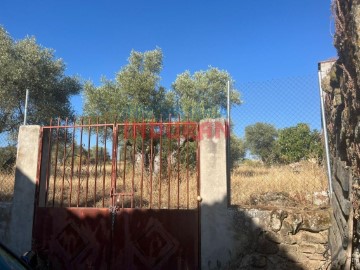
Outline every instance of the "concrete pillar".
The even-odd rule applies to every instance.
[[[227,172],[226,155],[227,131],[224,119],[207,119],[200,122],[200,177],[201,183],[200,194],[202,199],[201,206],[201,268],[204,269],[220,267],[223,268],[230,259],[230,254],[234,252],[233,248],[234,242],[234,234],[231,224],[233,224],[232,217],[228,210],[227,187]]]
[[[25,252],[31,250],[32,233],[36,184],[36,179],[38,163],[39,146],[40,130],[40,126],[21,126],[19,131],[18,142],[16,168],[14,193],[11,211],[10,226],[8,227],[8,231],[6,239],[6,244],[19,256]]]

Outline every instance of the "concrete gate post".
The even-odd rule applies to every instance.
[[[17,157],[16,164],[15,183],[10,222],[7,235],[6,236],[6,244],[19,256],[26,252],[31,250],[32,233],[35,197],[37,168],[38,164],[39,146],[40,130],[40,126],[29,126],[20,126],[18,138]]]
[[[204,269],[220,267],[224,267],[229,260],[229,255],[233,248],[234,237],[231,229],[232,217],[228,212],[227,162],[226,149],[228,135],[228,131],[224,119],[207,119],[200,122],[200,175],[201,183],[200,194],[202,199],[201,206],[201,268]]]

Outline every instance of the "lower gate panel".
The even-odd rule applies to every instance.
[[[109,265],[111,248],[111,217],[108,209],[82,208],[47,208],[37,207],[36,212],[33,233],[33,250],[37,252],[45,259],[49,261],[50,269],[108,269]]]
[[[113,269],[198,269],[198,212],[195,210],[151,210],[129,209],[124,209],[117,213],[114,226],[113,247],[112,255],[113,263]]]
[[[33,250],[39,253],[44,258],[49,261],[50,269],[198,269],[199,258],[198,214],[198,210],[159,210],[137,209],[122,209],[112,214],[109,209],[85,208],[52,208],[38,207],[36,211],[33,234]]]

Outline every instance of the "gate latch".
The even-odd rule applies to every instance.
[[[124,207],[125,197],[129,197],[132,198],[134,197],[134,193],[133,192],[131,193],[120,192],[118,193],[114,192],[113,188],[111,192],[111,197],[115,197],[116,199],[116,205],[119,206],[121,205],[122,209]]]

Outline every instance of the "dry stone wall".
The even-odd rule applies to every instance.
[[[325,102],[326,108],[326,112],[327,126],[329,133],[330,146],[333,154],[352,167],[354,174],[358,176],[360,171],[360,87],[360,40],[359,36],[360,32],[360,0],[346,1],[335,0],[333,4],[334,15],[336,27],[336,32],[334,42],[338,52],[338,58],[334,65],[329,75],[322,82],[323,90],[327,93]]]
[[[329,266],[330,260],[328,246],[328,230],[330,223],[330,211],[325,209],[309,211],[292,209],[270,209],[266,210],[256,209],[231,209],[234,220],[234,228],[238,243],[237,254],[233,254],[229,251],[229,257],[234,259],[229,260],[229,265],[218,268],[225,269],[267,269],[271,270],[284,269],[300,269],[304,270],[325,269]],[[216,267],[208,267],[211,269],[216,269]]]
[[[332,5],[335,25],[334,44],[338,53],[338,58],[333,65],[330,72],[322,81],[322,87],[326,94],[325,98],[326,124],[329,135],[329,142],[331,153],[332,178],[334,194],[332,198],[332,223],[329,240],[332,257],[332,269],[360,269],[359,250],[360,229],[358,231],[360,212],[360,191],[359,187],[360,165],[360,52],[360,0],[334,0]]]

